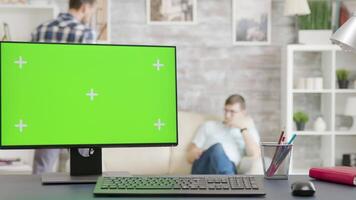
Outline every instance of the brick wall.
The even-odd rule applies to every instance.
[[[160,44],[177,46],[178,68],[178,99],[179,109],[204,113],[221,115],[225,98],[232,93],[240,93],[247,99],[248,109],[255,121],[263,140],[270,140],[275,138],[280,127],[281,113],[281,56],[284,46],[294,40],[295,35],[293,31],[293,20],[283,16],[284,0],[274,0],[272,4],[272,45],[244,47],[232,45],[232,0],[198,0],[198,23],[194,25],[146,25],[146,0],[111,0],[111,15],[112,43],[125,44]],[[62,10],[66,10],[66,0],[56,0]]]

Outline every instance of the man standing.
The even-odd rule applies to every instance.
[[[260,138],[252,119],[246,114],[246,104],[244,98],[241,96],[236,94],[230,96],[225,102],[224,113],[224,121],[210,121],[203,124],[199,129],[188,150],[188,161],[193,164],[192,169],[192,174],[237,174],[236,166],[238,165],[242,157],[246,155],[251,157],[258,158],[260,154],[259,143]]]
[[[96,43],[96,35],[94,31],[90,28],[87,25],[90,20],[93,13],[94,13],[95,9],[96,0],[69,0],[69,9],[67,13],[60,13],[56,19],[47,22],[38,26],[32,34],[32,42],[42,42],[65,43]],[[38,174],[52,171],[54,164],[59,157],[60,149],[37,149],[35,152],[33,171],[34,174]]]

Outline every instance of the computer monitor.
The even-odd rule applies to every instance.
[[[71,148],[71,175],[101,174],[101,147],[146,146],[173,146],[178,144],[177,104],[176,48],[171,46],[118,45],[88,44],[36,43],[20,42],[0,42],[1,94],[1,126],[0,149],[64,148]],[[93,146],[95,154],[91,151],[94,163],[87,162],[88,158],[82,159],[76,148]],[[95,169],[88,169],[91,165]]]

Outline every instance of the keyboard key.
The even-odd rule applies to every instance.
[[[208,188],[210,190],[215,190],[215,185],[209,185]]]

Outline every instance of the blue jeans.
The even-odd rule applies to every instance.
[[[229,159],[225,153],[221,144],[219,143],[218,143],[213,145],[203,152],[199,159],[195,160],[192,167],[192,174],[219,174],[232,175],[237,174],[236,168],[234,163],[231,161]]]

